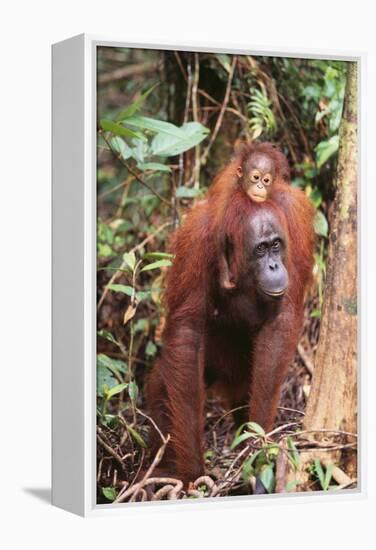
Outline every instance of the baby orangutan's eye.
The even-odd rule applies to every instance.
[[[251,174],[250,178],[252,183],[256,183],[260,181],[261,177],[261,174],[256,170],[254,171],[252,171]]]
[[[270,174],[266,174],[263,178],[263,180],[262,180],[264,184],[265,185],[267,186],[271,184],[272,182],[272,178]]]

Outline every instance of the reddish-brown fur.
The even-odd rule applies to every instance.
[[[299,338],[302,324],[304,294],[312,272],[314,238],[313,225],[313,207],[303,192],[289,185],[289,171],[286,159],[274,146],[265,143],[243,147],[228,166],[217,177],[210,190],[206,201],[198,205],[188,214],[182,227],[177,231],[174,243],[175,259],[168,276],[166,295],[167,315],[162,356],[151,372],[147,386],[147,397],[153,418],[163,433],[172,436],[159,469],[161,473],[176,476],[187,482],[195,479],[204,472],[203,456],[204,386],[214,381],[225,395],[230,408],[250,403],[246,418],[238,414],[237,421],[250,419],[259,423],[268,431],[273,427],[280,396],[280,390]],[[289,278],[288,291],[278,303],[260,304],[251,282],[245,290],[225,295],[218,285],[218,259],[221,253],[220,244],[224,234],[230,234],[234,242],[234,261],[236,271],[241,269],[246,242],[245,233],[248,219],[268,211],[277,219],[287,235],[287,259],[285,263]],[[256,150],[269,154],[278,166],[271,198],[260,204],[253,203],[237,184],[236,168],[246,155]],[[156,432],[152,436],[152,447],[155,452],[161,443]]]

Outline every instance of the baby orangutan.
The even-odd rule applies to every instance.
[[[271,189],[275,176],[275,167],[273,159],[264,153],[255,152],[245,159],[243,165],[238,166],[236,172],[239,179],[239,184],[242,188],[253,201],[258,203],[263,202],[269,197]]]
[[[237,184],[232,192],[236,192],[240,187],[248,196],[254,202],[261,203],[270,198],[272,188],[277,176],[278,168],[285,169],[284,163],[280,168],[278,163],[280,159],[281,153],[271,144],[266,143],[248,146],[244,146],[235,160],[239,163],[236,167]],[[233,290],[236,286],[235,274],[231,272],[230,266],[231,244],[224,237],[221,248],[222,252],[219,258],[219,283],[221,288],[227,290]],[[286,172],[279,175],[286,179]],[[227,199],[231,201],[231,194]]]

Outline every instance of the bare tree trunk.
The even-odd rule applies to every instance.
[[[331,223],[324,305],[318,349],[316,354],[314,374],[304,422],[304,430],[319,430],[323,428],[357,433],[357,195],[357,67],[355,63],[349,63],[347,77],[344,111],[340,129],[340,141],[336,182],[337,187]],[[347,462],[347,471],[353,476],[356,468],[356,458],[352,452],[352,459]]]

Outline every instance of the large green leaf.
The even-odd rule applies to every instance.
[[[151,144],[151,149],[153,154],[159,156],[173,156],[178,155],[194,147],[203,141],[207,136],[209,131],[199,123],[195,122],[187,122],[180,128],[181,132],[179,136],[167,134],[161,132],[155,136]]]
[[[333,155],[337,152],[339,145],[339,135],[334,135],[330,139],[322,141],[315,147],[316,155],[316,161],[318,168],[321,168],[330,158]]]
[[[137,117],[132,117],[127,119],[124,123],[128,126],[128,125],[145,130],[149,130],[154,133],[162,133],[180,138],[182,137],[181,129],[169,122],[159,120],[148,117],[139,116]]]
[[[131,126],[145,130],[148,130],[156,134],[151,143],[151,151],[153,155],[160,156],[174,156],[186,151],[200,143],[210,131],[201,124],[197,122],[188,122],[179,127],[169,122],[159,120],[147,117],[132,117],[127,119],[124,123]]]

